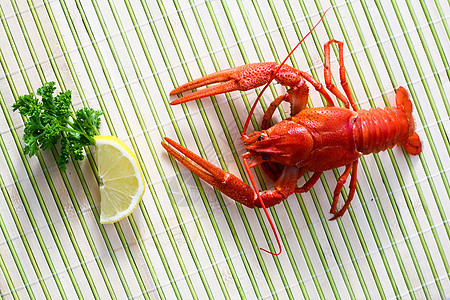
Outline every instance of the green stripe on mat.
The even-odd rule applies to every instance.
[[[107,235],[104,227],[99,223],[99,214],[94,203],[91,195],[87,192],[88,199],[104,240],[108,248],[118,274],[125,291],[128,297],[132,297],[127,281],[119,264],[116,256],[112,250],[111,243]],[[64,54],[65,52],[66,59],[70,69],[79,93],[82,100],[85,101],[85,97],[77,76],[74,70],[73,66],[62,39],[58,34],[58,39],[62,48]],[[85,54],[81,46],[67,10],[65,2],[60,2],[61,6],[64,11],[72,33],[74,38],[77,42],[79,51],[82,56],[85,67],[89,69],[88,65],[86,62]],[[108,276],[104,270],[100,260],[99,263],[103,277],[108,285],[108,289],[112,298],[116,297],[112,288],[110,285]],[[124,247],[128,249],[122,229],[117,226],[117,232],[121,239]],[[78,167],[77,170],[84,188],[87,185],[81,174]],[[137,241],[141,241],[138,231],[134,228]],[[92,248],[94,257],[98,257],[98,253],[95,248]],[[91,81],[97,90],[94,78],[91,76]],[[134,264],[131,254],[128,254],[129,259],[132,264]],[[134,225],[133,219],[130,218],[130,222],[132,226]],[[91,165],[95,164],[91,158]],[[142,252],[146,255],[146,250]],[[76,168],[79,164],[75,164]],[[149,268],[150,272],[153,269]],[[136,275],[137,278],[141,275]],[[108,124],[112,123],[109,121]],[[107,119],[110,120],[108,116]],[[93,166],[94,170],[95,166]]]
[[[404,184],[401,176],[399,171],[397,171],[397,174],[401,185],[404,186]],[[425,244],[424,241],[422,241],[424,248],[427,249]],[[408,200],[409,197],[406,193],[405,196]],[[421,232],[420,227],[418,227],[418,232]],[[368,98],[371,99],[371,97],[372,96],[368,95]],[[445,260],[444,259],[444,264],[447,264]],[[374,68],[374,72],[376,75],[376,71]],[[432,224],[431,224],[432,228],[431,226],[432,229],[434,225]],[[437,282],[438,284],[438,289],[439,287],[439,282]],[[354,52],[351,50],[350,48],[350,52]],[[430,257],[428,254],[428,258],[430,259]],[[427,292],[426,290],[426,286],[425,288],[425,292]],[[411,165],[409,163],[410,167],[411,169]],[[348,41],[348,39],[345,40]],[[371,61],[370,58],[369,61]],[[397,166],[396,169],[398,169]],[[441,290],[440,290],[441,292],[443,291]],[[416,224],[417,226],[417,221]],[[421,235],[420,236],[421,238]],[[432,264],[431,265],[432,267]]]
[[[357,58],[353,57],[353,61],[355,63],[358,73],[360,77],[366,93],[366,98],[371,102],[372,97],[366,84],[365,83],[364,76],[359,65]],[[342,21],[338,14],[336,14],[342,33],[343,31],[345,42],[352,56],[353,56],[354,51],[350,40],[347,35]],[[372,62],[370,54],[367,50],[366,52],[367,58],[371,65],[373,73],[374,74],[379,87],[382,88],[379,80],[379,76]],[[353,18],[354,23],[358,32],[362,32],[361,31],[356,21],[356,17],[353,12],[353,10],[351,10],[351,14]],[[363,164],[363,168],[366,172],[366,174],[369,174],[364,160],[363,158],[359,161]],[[391,282],[394,290],[397,290],[395,282]],[[379,292],[383,295],[380,284],[378,283]],[[385,264],[386,269],[390,274],[390,268]],[[351,8],[351,4],[349,2],[347,5],[350,10]],[[372,274],[376,274],[376,270],[372,269]],[[354,221],[354,216],[350,210],[350,212]],[[364,41],[362,40],[363,46],[366,46]],[[359,190],[358,189],[358,194],[361,194]],[[362,38],[361,34],[359,38]],[[366,201],[363,198],[362,201]],[[370,220],[370,218],[367,219]],[[376,234],[373,235],[376,236]]]
[[[225,121],[214,97],[212,97],[214,107],[217,117],[220,121],[223,130],[227,140],[230,145],[235,161],[239,161],[239,158],[232,140],[231,134],[228,129]],[[250,278],[253,288],[257,296],[260,297],[260,292],[247,258],[238,239],[236,234],[233,234],[236,245],[241,253],[241,257],[247,271],[247,274]],[[216,71],[220,70],[218,63],[204,28],[194,6],[192,6],[194,11],[195,17],[197,22],[201,28],[202,36],[214,65]],[[229,62],[232,66],[231,56],[227,50],[225,42],[212,7],[211,7],[210,3],[206,3],[216,31],[220,38],[223,47]],[[235,229],[230,217],[228,211],[225,207],[221,195],[217,195],[222,206],[222,210],[226,215],[227,222],[231,230],[235,233]],[[210,134],[210,137],[213,141],[214,148],[218,156],[222,168],[226,170],[227,169],[220,150],[217,146],[217,143],[214,136]],[[236,109],[230,101],[230,107],[237,121],[237,114]],[[203,75],[206,75],[201,61],[198,60],[199,67]],[[238,165],[239,169],[242,175],[243,171],[242,165]],[[220,243],[223,244],[222,248],[226,251],[223,241]],[[193,49],[195,55],[198,56],[197,51]],[[202,108],[201,103],[198,103],[199,107]],[[233,270],[233,276],[235,277],[238,275],[235,275]],[[242,292],[239,288],[239,292],[242,293]]]
[[[211,250],[209,247],[207,242],[205,238],[205,234],[202,231],[201,225],[197,216],[195,212],[191,210],[193,213],[193,217],[196,223],[196,225],[199,231],[203,241],[205,247],[207,252],[210,259],[213,264],[213,268],[216,274],[217,279],[218,279],[224,293],[226,295],[227,293],[221,277],[219,274],[219,271],[212,256],[213,255]],[[137,73],[139,79],[141,76],[140,72]],[[135,69],[138,69],[137,64],[133,64],[135,65]],[[206,281],[206,277],[204,280]],[[192,207],[191,204],[190,207]],[[180,222],[182,222],[181,219]]]
[[[103,111],[105,116],[106,121],[110,128],[111,132],[114,132],[114,128],[111,120],[107,112],[107,110],[101,98],[101,92],[100,92],[91,68],[90,67],[87,58],[80,41],[78,37],[70,17],[66,6],[64,2],[60,2],[66,15],[68,21],[70,21],[69,25],[74,38],[78,47],[81,56],[83,61],[83,64],[87,71],[93,87],[98,98]],[[115,267],[118,273],[121,282],[123,286],[124,290],[128,297],[132,297],[130,289],[117,257],[114,252],[110,241],[104,228],[101,224],[99,227],[103,238],[107,244],[107,246]],[[120,226],[116,226],[117,233],[121,238],[122,241],[125,248],[128,249],[127,244],[124,238],[124,234]],[[99,223],[99,216],[98,212],[95,207],[91,198],[90,197],[90,202],[93,208],[95,218]],[[131,264],[134,264],[133,257],[131,253],[127,253]],[[139,236],[138,232],[134,227],[133,229],[137,237]],[[83,95],[81,90],[79,90],[82,99],[86,99]],[[81,10],[81,15],[84,16],[83,12]],[[131,222],[132,227],[135,222]],[[136,239],[140,241],[142,239],[138,238]],[[156,283],[158,281],[154,278]],[[151,267],[149,271],[152,271]],[[139,246],[143,247],[142,245]]]
[[[131,130],[119,99],[118,95],[114,86],[103,58],[90,26],[81,3],[77,0],[77,7],[82,17],[83,22],[102,67],[102,69],[112,93],[116,105],[126,129],[134,150],[142,166],[144,166],[142,159],[137,147]],[[115,226],[128,257],[136,279],[138,282],[144,298],[148,298],[148,295],[137,266],[130,249],[127,245],[127,241],[122,228],[116,222]],[[138,242],[147,265],[154,279],[155,285],[159,286],[154,270],[148,257],[147,252],[141,238],[133,217],[129,218],[134,233]],[[120,63],[111,40],[104,23],[101,23],[106,35],[108,44],[115,56],[118,64]],[[108,111],[102,99],[100,97],[99,99],[106,117],[109,119]],[[90,77],[99,98],[101,94],[95,82],[94,76]],[[100,11],[94,2],[95,10],[99,17],[99,20],[102,22]],[[109,128],[112,134],[116,134],[111,121],[107,123],[111,124]],[[150,182],[148,175],[145,168],[143,168],[145,178],[148,183]],[[145,213],[144,205],[141,201],[140,206],[143,213]],[[164,295],[161,289],[157,288],[158,292],[161,297]],[[148,222],[147,224],[151,231],[153,231],[151,224]],[[86,60],[85,67],[89,69],[90,67]],[[148,186],[152,192],[153,190],[152,186],[150,183]],[[125,277],[124,285],[127,285],[127,280]],[[128,81],[123,77],[125,83]],[[130,93],[130,89],[126,91]],[[123,71],[121,76],[124,76]]]
[[[326,272],[329,268],[328,264],[324,258],[324,255],[316,234],[313,227],[313,224],[303,202],[304,200],[300,195],[296,195],[301,207],[302,212],[306,219],[310,233],[314,241],[315,246],[320,256],[323,267],[333,291],[334,295],[338,295],[338,291],[334,280],[331,276],[330,272]],[[314,270],[314,267],[308,256],[303,242],[300,235],[298,234],[298,230],[291,212],[288,210],[291,222],[294,228],[298,242],[302,245],[302,254],[306,257],[309,270],[316,288],[318,291],[321,298],[324,299],[323,291],[317,278],[317,271]],[[298,41],[303,37],[305,33],[301,33],[299,26],[295,21],[295,18],[289,2],[285,0],[285,4],[294,27]],[[301,48],[312,74],[316,78],[318,78],[317,73],[313,67],[312,61],[307,49],[306,43],[302,43]],[[283,28],[278,20],[277,15],[271,5],[272,12],[276,18],[278,26],[280,29],[286,49],[290,50],[289,43],[286,36],[282,30]],[[310,191],[315,203],[317,203],[317,197],[314,191],[314,186]],[[300,3],[303,15],[308,15],[305,5]],[[298,68],[294,54],[290,59],[294,67]],[[309,28],[312,28],[313,24],[310,18],[306,18]],[[312,36],[315,40],[317,37],[315,32],[312,32]],[[304,179],[309,180],[308,175]],[[285,206],[289,205],[286,201]]]
[[[44,281],[42,280],[42,276],[37,265],[30,249],[30,246],[27,240],[20,222],[11,204],[10,197],[5,193],[5,199],[7,199],[8,206],[13,217],[17,228],[23,241],[25,247],[35,270],[39,281],[46,296],[46,297],[50,297],[48,291]],[[24,194],[19,182],[17,180],[17,176],[7,152],[3,139],[0,138],[0,144],[3,152],[7,161],[11,173],[16,179],[19,192],[24,200],[25,198]],[[38,238],[45,255],[46,259],[51,270],[54,272],[53,264],[49,258],[48,252],[47,252],[41,237],[38,232]],[[13,45],[15,44],[8,26],[4,19],[2,19],[4,27],[10,43]],[[61,292],[61,296],[65,297],[64,296],[59,278],[55,275],[55,280]],[[2,66],[5,66],[3,56],[0,51],[1,62],[2,60]],[[3,11],[0,6],[0,18],[4,18]],[[13,47],[15,56],[19,57],[16,47]],[[19,59],[19,67],[23,68],[23,65]],[[3,99],[2,102],[3,111],[6,111],[4,105]],[[4,67],[5,72],[6,71],[6,67]]]
[[[423,116],[420,104],[417,100],[416,102],[417,97],[413,87],[409,86],[410,93],[415,103],[415,107],[424,126],[424,129],[434,154],[434,158],[438,165],[439,169],[442,170],[442,167],[438,153],[430,133],[428,127],[426,126],[427,122]],[[414,221],[418,233],[425,251],[439,290],[442,297],[443,293],[442,288],[436,274],[432,260],[429,253],[427,245],[421,233],[422,232],[410,200],[407,203]],[[401,17],[400,17],[398,8],[394,2],[393,5],[395,10],[400,24],[403,30],[409,48],[414,59],[414,61],[421,77],[424,78],[423,73],[421,68],[413,46]],[[394,44],[394,48],[396,51],[397,57],[404,71],[404,75],[407,81],[412,82],[408,74],[397,46],[392,39],[391,42]],[[418,270],[418,263],[411,245],[408,246],[411,250],[415,265],[424,287],[425,294],[428,294],[428,290],[423,278],[422,272]],[[428,84],[425,79],[421,79],[429,99],[429,103],[433,106],[433,102],[429,91]],[[427,165],[422,155],[421,160],[425,169],[425,171],[429,179],[429,183],[432,184],[430,173],[427,169]],[[382,18],[385,22],[385,26],[390,32],[390,27],[386,18]],[[426,204],[423,196],[420,196],[424,209],[426,209]],[[397,175],[403,186],[401,178],[400,171],[396,170]],[[377,3],[381,15],[383,11],[378,2]],[[444,262],[448,271],[448,263],[444,260]],[[433,109],[435,116],[437,113],[436,109]],[[405,236],[407,236],[406,230],[404,232]],[[405,195],[408,201],[409,196]],[[432,191],[436,190],[432,187],[431,187]],[[407,156],[406,160],[410,160]],[[438,123],[438,126],[443,124]],[[446,150],[449,150],[448,145]],[[449,190],[447,187],[447,193]]]
[[[334,255],[337,260],[340,271],[349,292],[352,297],[354,297],[352,290],[350,286],[347,274],[340,258],[339,252],[335,244],[327,222],[325,221],[322,225],[331,247]],[[317,240],[317,233],[313,231],[312,226],[310,232],[313,237],[314,238],[317,250],[321,253],[321,258],[322,264],[332,287],[333,287],[333,291],[336,297],[339,297],[339,291],[333,278],[328,270],[329,270],[329,266],[322,252],[320,244]],[[303,53],[308,62],[312,74],[317,78],[319,78],[318,74],[313,69],[310,56],[306,47],[302,45]],[[322,45],[316,40],[317,38],[316,32],[312,32],[312,36],[316,41],[317,50],[323,59]],[[329,199],[332,199],[331,195],[323,176],[321,180],[327,192]],[[315,21],[313,22],[310,17],[306,19],[310,29]],[[308,12],[306,7],[302,4],[302,12],[306,15],[310,15]],[[307,32],[300,34],[298,33],[298,29],[296,29],[298,36],[297,35],[299,41]],[[312,196],[316,205],[318,200],[314,192],[311,192]],[[326,220],[323,214],[319,212],[321,219]],[[322,12],[320,15],[323,14],[323,10],[319,5],[317,9]],[[288,45],[285,41],[287,51],[291,51]],[[356,264],[356,260],[353,257],[352,261]],[[307,212],[303,209],[305,216],[307,216]],[[351,249],[347,243],[348,251],[349,249],[351,253]],[[293,65],[297,67],[294,60]],[[318,14],[316,19],[320,19]],[[299,198],[300,202],[304,200]],[[341,232],[345,234],[341,228]],[[309,179],[309,176],[304,178]],[[312,221],[308,221],[309,224]]]
[[[276,225],[281,237],[283,242],[283,246],[289,258],[290,263],[301,289],[302,293],[305,298],[309,297],[305,286],[304,285],[302,276],[300,271],[297,266],[294,255],[292,252],[291,248],[281,226],[279,223],[278,219],[275,219]],[[268,32],[268,27],[265,21],[264,22],[264,17],[257,3],[253,3],[257,14],[270,47],[272,54],[277,62],[280,62],[280,59],[276,51],[273,40]],[[272,1],[268,1],[270,6],[278,27],[280,28],[280,32],[283,37],[283,41],[285,42],[286,50],[290,51],[282,26]],[[298,232],[298,227],[293,217],[293,213],[287,201],[283,203],[289,217],[292,227],[295,232]],[[304,250],[304,244],[299,235],[297,237],[299,241],[302,246],[302,251],[309,266],[311,266],[309,258],[307,254]],[[293,55],[290,59],[294,62],[292,66],[296,66],[294,56]],[[280,111],[281,116],[285,117],[284,111]],[[272,92],[273,98],[277,97],[276,93]],[[323,296],[321,290],[319,286],[319,295]],[[263,58],[258,55],[261,60]],[[279,265],[276,266],[280,269]]]
[[[36,24],[40,32],[41,38],[44,42],[44,46],[46,46],[47,53],[49,54],[49,57],[53,57],[50,51],[48,44],[46,43],[46,39],[41,28],[40,21],[35,13],[33,14]],[[74,236],[74,235],[70,226],[67,222],[67,218],[61,205],[58,200],[58,206],[62,217],[66,225],[70,236]],[[89,274],[89,272],[85,266],[84,262],[84,258],[82,257],[80,249],[78,248],[76,240],[72,239],[73,244],[78,254],[83,270]],[[67,188],[68,193],[72,199],[76,199],[74,193],[70,184],[67,177],[63,174],[63,179]],[[83,221],[84,221],[82,217],[80,219],[84,226],[86,237],[90,238],[89,232],[86,225]],[[73,203],[76,211],[80,211],[78,206],[78,202],[75,200],[71,202]],[[90,282],[91,287],[93,287],[93,282],[88,274],[88,281]],[[46,82],[45,78],[41,77],[42,82]],[[93,288],[94,294],[97,293],[95,288]],[[54,66],[54,70],[58,70],[55,64]],[[61,81],[60,83],[64,90],[64,87]],[[92,239],[91,240],[90,245],[93,246]],[[56,71],[57,75],[60,72]],[[56,77],[61,78],[61,75]],[[31,87],[29,92],[32,92]],[[104,275],[104,269],[102,269],[103,273]],[[56,195],[56,191],[54,194]],[[53,183],[50,184],[53,185]],[[97,257],[99,256],[95,255]]]
[[[13,244],[2,217],[0,217],[0,226],[7,245],[10,251],[10,253],[16,265],[16,267],[22,279],[24,285],[27,291],[28,295],[31,299],[37,299],[32,289],[29,281],[26,274],[16,250]],[[41,273],[40,275],[39,269],[35,265],[35,261],[33,264],[34,270],[35,268],[36,275],[41,282],[41,286],[44,293],[48,295],[48,291],[46,286],[42,284],[43,283]],[[11,201],[9,196],[4,192],[5,198],[8,202],[8,206],[11,207]],[[20,224],[17,220],[17,216],[13,215],[16,226]],[[26,241],[26,237],[22,234],[22,241]],[[23,234],[20,227],[18,229],[19,233]],[[28,246],[26,251],[29,251]],[[24,245],[26,246],[29,244],[27,243]],[[3,140],[1,140],[3,146]],[[2,188],[3,191],[6,188]],[[28,255],[32,254],[28,252]],[[33,259],[33,256],[29,257]],[[1,183],[2,183],[1,177]]]
[[[357,31],[365,51],[366,56],[375,77],[377,85],[380,91],[384,90],[383,89],[380,78],[380,76],[377,71],[371,55],[367,49],[367,44],[362,33],[362,31],[358,25],[358,22],[352,6],[348,3],[348,7],[351,13],[354,22],[357,26]],[[390,267],[385,256],[385,252],[381,250],[381,254],[383,259],[384,266],[388,274],[393,289],[396,295],[399,296],[398,286],[395,281]],[[367,218],[370,223],[371,230],[376,240],[377,245],[379,249],[383,249],[379,240],[377,232],[373,223],[370,217],[366,206],[362,206],[364,207]],[[360,161],[366,174],[370,181],[370,186],[375,195],[379,194],[375,191],[375,187],[370,179],[369,171],[365,159],[362,158]],[[367,86],[363,80],[364,89],[371,105],[371,106],[375,106],[373,102],[373,98]],[[385,224],[385,228],[388,230],[386,219],[381,207],[377,203]],[[401,267],[404,271],[403,264],[400,259],[397,249],[395,247],[395,252],[396,252],[398,261]],[[384,93],[382,94],[384,101],[388,106],[388,102]],[[358,63],[358,71],[361,77],[363,76],[360,68]],[[405,278],[407,286],[410,286],[409,279]],[[351,48],[351,44],[349,44],[350,52],[354,52]],[[385,58],[382,51],[381,56]],[[371,253],[367,250],[365,250],[366,253]],[[376,270],[372,269],[372,272],[376,272]],[[348,37],[345,41],[349,42]],[[356,64],[357,59],[354,59]],[[362,3],[365,9],[364,3]],[[360,191],[357,192],[360,194]],[[382,293],[382,290],[379,291]],[[377,165],[381,166],[380,164]]]
[[[2,256],[0,254],[0,267],[2,271],[3,276],[4,276],[8,286],[9,290],[9,291],[5,292],[1,292],[5,295],[10,294],[12,295],[14,299],[20,299],[14,286],[14,283],[9,274],[9,272],[5,263]],[[7,192],[3,184],[1,186],[2,192],[6,199]],[[7,267],[10,267],[9,263]]]
[[[23,151],[18,135],[14,129],[14,125],[8,113],[8,109],[2,96],[0,94],[0,103],[4,114],[11,129],[15,144],[16,145],[27,173],[37,197],[39,203],[48,225],[65,265],[70,278],[78,295],[81,296],[78,285],[77,285],[72,271],[68,262],[67,256],[63,250],[60,240],[57,234],[49,213],[46,207],[44,200],[32,171]],[[49,266],[55,276],[55,279],[60,289],[60,293],[63,295],[65,294],[60,286],[58,277],[51,261],[45,244],[39,230],[35,230],[37,237],[40,242],[42,251],[43,251]],[[31,210],[27,199],[20,185],[18,185],[18,191],[21,196],[22,203],[24,206],[32,226],[35,229],[39,228]],[[4,63],[3,55],[0,54],[0,59],[3,68],[6,72],[4,74],[8,74],[6,67]],[[43,170],[47,170],[41,156],[39,154],[39,163],[43,166]],[[15,178],[18,183],[17,174],[13,169],[11,173]],[[47,177],[48,171],[45,171],[46,178]],[[13,93],[16,90],[12,89]]]

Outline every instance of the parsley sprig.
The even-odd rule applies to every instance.
[[[38,99],[34,93],[28,95],[20,96],[12,106],[14,111],[19,110],[20,114],[27,117],[23,137],[25,144],[24,152],[30,156],[36,155],[40,150],[57,149],[56,145],[60,142],[60,151],[57,155],[57,164],[61,170],[65,170],[66,165],[69,161],[72,154],[75,160],[82,160],[84,157],[83,147],[95,144],[94,136],[99,134],[100,120],[101,111],[95,110],[91,108],[84,108],[79,110],[74,113],[71,107],[71,90],[62,92],[55,96],[53,94],[56,88],[54,82],[48,82],[38,89],[36,93],[42,99]]]

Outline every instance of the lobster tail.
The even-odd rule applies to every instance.
[[[397,90],[396,95],[396,101],[397,109],[402,109],[407,116],[409,124],[412,124],[413,128],[412,129],[412,133],[405,142],[402,143],[402,145],[409,154],[413,155],[417,155],[421,152],[422,148],[420,139],[418,135],[414,130],[414,121],[412,115],[412,103],[409,97],[408,92],[404,88],[400,86]]]
[[[407,141],[402,144],[405,149],[409,154],[414,155],[418,155],[422,151],[422,147],[420,139],[417,133],[415,131],[407,140]]]
[[[421,152],[421,143],[418,135],[414,132],[415,128],[412,112],[412,105],[407,92],[403,87],[399,87],[396,94],[396,107],[392,108],[372,108],[368,110],[363,109],[358,111],[358,116],[354,124],[355,142],[357,150],[363,154],[376,153],[391,148],[396,145],[403,145],[406,151],[414,156]]]

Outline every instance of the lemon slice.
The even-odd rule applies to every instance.
[[[100,222],[103,224],[116,222],[130,215],[135,209],[139,203],[144,193],[145,188],[144,179],[136,157],[129,147],[116,137],[99,135],[94,137],[98,167],[98,174],[100,179],[99,188],[100,186],[101,207]]]

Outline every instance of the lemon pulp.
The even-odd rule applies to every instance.
[[[143,175],[136,157],[126,144],[119,139],[113,136],[94,136],[95,141],[96,155],[98,167],[99,183],[101,202],[101,207],[100,222],[104,224],[118,221],[130,215],[135,209],[139,203],[144,193],[145,187]]]

